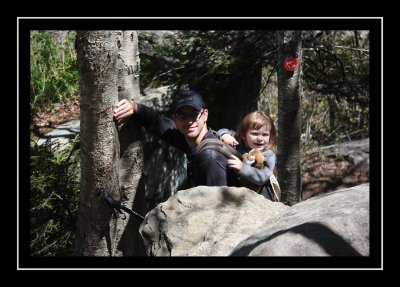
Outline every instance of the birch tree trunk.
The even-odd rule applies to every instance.
[[[146,202],[143,177],[144,158],[143,141],[144,130],[141,126],[132,121],[128,121],[119,131],[120,149],[120,160],[118,165],[119,183],[121,199],[126,201],[125,205],[142,215],[146,215]],[[118,100],[125,99],[133,99],[138,102],[140,97],[139,77],[140,63],[138,44],[138,36],[136,31],[118,31],[116,37],[118,49],[117,70],[118,68]],[[117,224],[118,235],[117,236],[120,240],[117,247],[118,255],[130,256],[141,255],[146,255],[139,232],[139,227],[142,222],[140,218],[127,214],[126,222],[119,220]]]
[[[301,31],[277,31],[278,45],[279,43],[278,54],[277,74],[278,78],[278,150],[277,157],[278,163],[277,167],[278,171],[278,178],[282,191],[282,202],[289,205],[293,205],[301,200],[301,180],[300,157],[301,119],[300,76],[300,69],[302,60],[301,49]],[[298,67],[293,71],[288,71],[284,69],[284,62],[287,57],[293,57],[298,59]]]
[[[97,31],[77,31],[76,42],[81,99],[81,189],[76,248],[76,254],[80,256],[108,256],[137,255],[141,245],[136,241],[134,232],[135,220],[128,216],[124,221],[121,217],[114,217],[111,208],[95,194],[96,188],[103,188],[113,197],[117,200],[127,199],[126,207],[130,207],[133,202],[143,168],[143,159],[142,148],[139,138],[140,131],[136,130],[132,135],[133,143],[127,145],[128,137],[122,135],[129,129],[123,128],[119,131],[113,120],[113,106],[123,97],[138,97],[138,63],[137,36],[135,32]],[[130,167],[125,160],[131,160]],[[119,135],[123,139],[120,146]],[[129,85],[129,78],[133,81]],[[119,51],[122,46],[124,51]],[[130,244],[125,244],[128,239]],[[120,153],[123,159],[120,161]],[[126,56],[131,53],[130,57]]]

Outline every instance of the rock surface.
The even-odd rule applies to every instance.
[[[279,203],[272,202],[252,191],[245,188],[225,187],[208,187],[202,186],[180,191],[148,213],[139,230],[145,243],[148,255],[153,256],[310,256],[369,256],[369,183],[352,188],[342,190],[313,198],[290,207]]]

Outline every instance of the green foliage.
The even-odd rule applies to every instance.
[[[156,69],[151,61],[146,61],[142,62],[141,71],[141,77],[143,88],[151,83],[155,86],[164,85],[173,85],[178,89],[184,87],[188,87],[207,94],[218,88],[223,90],[223,85],[227,84],[227,79],[238,78],[249,73],[263,63],[270,61],[274,55],[267,53],[275,49],[273,37],[275,33],[268,31],[228,30],[211,30],[207,31],[201,30],[184,30],[176,33],[168,38],[170,44],[166,45],[154,45],[155,53],[158,59],[164,59],[163,61],[158,60]]]
[[[217,97],[228,97],[222,92],[229,89],[228,85],[247,74],[258,65],[263,66],[262,83],[260,93],[262,101],[259,105],[276,117],[277,109],[277,89],[269,86],[278,84],[272,75],[276,75],[277,45],[275,31],[248,30],[234,31],[236,30],[222,31],[218,30],[202,31],[185,30],[179,31],[170,37],[168,45],[154,45],[154,58],[143,58],[141,70],[141,88],[149,86],[172,85],[176,90],[187,87],[208,95],[208,102],[211,108],[218,103]],[[369,44],[368,33],[357,31],[323,31],[322,36],[317,38],[309,36],[303,39],[303,54],[301,85],[302,85],[303,131],[306,135],[306,144],[325,145],[369,137]]]
[[[30,247],[32,256],[56,256],[71,255],[71,249],[75,238],[78,209],[79,203],[80,181],[80,169],[79,165],[80,157],[80,139],[78,135],[65,149],[55,152],[49,142],[39,146],[36,145],[31,153],[30,184],[31,185],[30,228],[31,240]]]
[[[362,38],[359,31],[328,31],[320,38],[303,41],[303,75],[302,82],[304,86],[303,101],[303,113],[304,131],[308,132],[307,139],[315,140],[320,145],[325,145],[364,138],[369,136],[369,45],[368,38]]]
[[[359,40],[353,42],[350,40],[359,35],[355,35],[351,32],[348,31],[344,32],[336,32],[334,38],[329,34],[316,40],[311,43],[304,43],[309,47],[305,47],[304,58],[303,79],[308,90],[312,90],[324,95],[334,94],[336,97],[345,98],[348,103],[352,103],[356,102],[363,106],[367,106],[369,102],[369,51],[368,43],[363,43]],[[359,45],[355,47],[355,42]],[[312,49],[308,49],[311,45]]]
[[[79,90],[78,76],[76,58],[76,53],[74,48],[75,32],[69,32],[66,37],[64,43],[57,45],[51,34],[45,31],[31,31],[30,59],[31,76],[30,85],[30,102],[32,114],[55,103],[67,102],[70,96],[76,96]]]

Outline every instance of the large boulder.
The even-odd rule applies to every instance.
[[[239,244],[232,252],[231,256],[369,256],[369,184],[364,184],[351,188],[345,189],[314,197],[292,206],[288,212],[282,214],[260,227],[256,233]]]
[[[184,256],[188,255],[217,256],[228,256],[235,246],[252,234],[256,233],[259,227],[268,220],[289,209],[289,207],[281,203],[275,203],[266,199],[253,191],[246,188],[224,187],[210,187],[201,186],[179,191],[165,202],[160,204],[147,214],[139,230],[143,238],[149,256]]]
[[[369,256],[369,183],[352,188],[346,189],[315,197],[290,207],[280,203],[271,202],[258,194],[246,188],[224,187],[208,187],[202,186],[177,192],[165,202],[158,205],[150,212],[146,216],[139,230],[147,250],[148,255],[153,256],[308,256]]]

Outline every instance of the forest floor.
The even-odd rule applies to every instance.
[[[315,154],[311,156],[302,155],[301,164],[303,172],[302,177],[302,182],[303,200],[319,194],[322,194],[343,188],[355,186],[364,183],[369,182],[369,172],[365,172],[358,170],[349,162],[344,159],[323,156],[319,154]],[[31,124],[31,129],[35,138],[42,137],[59,125],[66,122],[80,118],[80,108],[78,100],[71,103],[61,105],[57,110],[50,112],[45,112],[39,113],[33,117]]]

